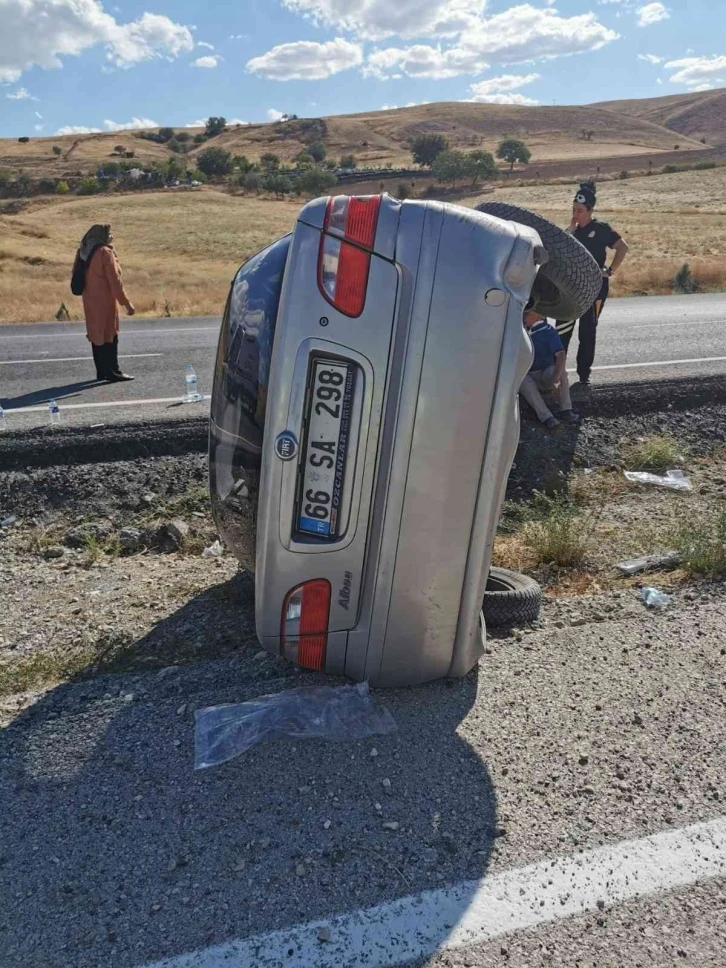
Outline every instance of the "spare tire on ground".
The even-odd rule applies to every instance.
[[[530,308],[544,316],[556,320],[572,320],[580,317],[594,304],[602,286],[602,273],[593,257],[576,239],[546,219],[527,210],[502,202],[484,202],[476,207],[477,211],[533,228],[537,231],[548,256],[548,261],[540,267],[533,287]]]
[[[486,627],[507,627],[534,622],[539,614],[543,592],[537,582],[525,575],[501,568],[491,567],[489,575],[482,607]]]

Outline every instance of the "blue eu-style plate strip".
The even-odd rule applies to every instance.
[[[299,521],[299,529],[304,532],[327,537],[330,533],[330,523],[326,521],[322,521],[305,517],[301,517]]]

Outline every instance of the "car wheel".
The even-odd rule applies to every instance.
[[[538,583],[529,577],[503,568],[491,567],[487,582],[482,609],[486,627],[507,627],[534,622],[539,614],[542,596],[542,590]]]
[[[540,268],[532,290],[532,302],[530,308],[544,316],[556,320],[571,320],[579,318],[594,304],[602,286],[602,273],[594,259],[586,249],[573,237],[548,220],[530,211],[503,202],[484,202],[476,207],[478,211],[506,220],[527,226],[537,231],[548,256],[548,261]]]

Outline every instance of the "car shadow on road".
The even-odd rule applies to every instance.
[[[0,921],[3,968],[41,964],[46,968],[130,968],[234,938],[243,938],[466,881],[473,887],[484,874],[498,833],[496,796],[486,763],[466,739],[473,734],[479,670],[460,680],[376,693],[376,701],[390,707],[399,732],[356,742],[280,741],[263,744],[218,768],[193,772],[193,711],[200,707],[242,701],[291,687],[341,682],[301,671],[247,646],[233,656],[150,672],[110,675],[58,687],[45,694],[0,733]],[[183,636],[191,624],[199,637],[216,636],[216,619],[200,624],[192,603],[157,625],[156,635]],[[408,961],[406,939],[401,939],[401,963]],[[265,966],[264,945],[254,964]],[[153,638],[139,646],[153,652]],[[461,895],[462,915],[469,898]]]
[[[0,405],[7,411],[47,403],[52,399],[61,400],[81,395],[84,391],[94,387],[106,386],[106,381],[101,381],[90,379],[69,384],[51,387],[23,394],[12,398],[8,397],[0,399]]]

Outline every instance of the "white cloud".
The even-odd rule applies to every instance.
[[[296,80],[320,80],[361,64],[363,59],[362,49],[360,45],[339,38],[326,43],[300,41],[279,45],[262,55],[249,60],[246,66],[248,71],[266,78],[283,81]]]
[[[173,58],[195,46],[190,29],[164,16],[146,12],[138,20],[121,25],[105,10],[100,0],[0,0],[2,15],[2,30],[0,34],[0,81],[14,82],[32,65],[48,69],[62,67],[63,56],[76,56],[92,46],[105,45],[108,60],[118,67],[125,67],[157,57]]]
[[[215,46],[213,44],[205,42],[200,41],[195,45],[198,47],[205,48],[211,50],[215,50]]]
[[[238,125],[245,126],[251,123],[245,120],[233,118],[234,119],[227,119],[227,126],[229,127]]]
[[[152,119],[146,118],[133,117],[129,122],[123,123],[119,123],[106,119],[103,123],[106,130],[112,132],[127,130],[138,130],[142,129],[155,128],[159,127],[158,123]]]
[[[38,119],[43,120],[43,115],[36,111],[35,114]]]
[[[708,89],[713,86],[726,84],[726,55],[711,55],[713,56],[689,57],[665,63],[665,68],[676,72],[669,79],[671,83],[686,85],[691,90],[701,90]]]
[[[663,58],[655,55],[649,54],[638,54],[638,59],[645,62],[649,63],[654,66],[659,64],[663,62]]]
[[[36,101],[39,99],[37,97],[33,97],[24,87],[20,87],[19,89],[6,95],[7,99],[18,100],[32,100]]]
[[[364,76],[371,76],[382,80],[406,75],[411,77],[441,79],[456,77],[464,73],[475,74],[486,70],[489,66],[477,51],[455,47],[444,50],[426,45],[415,45],[407,48],[388,48],[371,53],[363,70]]]
[[[70,126],[64,126],[58,129],[55,134],[60,136],[67,135],[79,135],[95,133],[100,133],[101,129],[92,127],[68,125]]]
[[[539,74],[531,73],[526,75],[518,75],[510,74],[489,78],[483,81],[475,83],[470,86],[471,96],[468,101],[480,103],[525,105],[530,106],[540,104],[537,100],[530,98],[518,93],[510,93],[517,89],[532,83],[540,78]]]
[[[653,2],[638,8],[637,13],[637,20],[638,26],[643,27],[650,26],[670,18],[670,13],[663,3],[659,2]]]
[[[228,39],[231,40],[241,40],[248,39],[248,35],[244,34],[231,34]]]
[[[189,128],[199,128],[197,127],[205,128],[207,123],[207,118],[201,119],[185,124],[184,127]]]
[[[486,69],[489,61],[507,64],[529,62],[595,50],[618,38],[617,34],[603,25],[590,13],[563,19],[556,10],[524,4],[488,18],[483,18],[463,34],[455,45],[445,49],[426,45],[416,45],[405,48],[394,47],[375,50],[369,57],[364,68],[364,74],[382,79],[399,77],[403,75],[442,79],[467,73],[476,74]]]
[[[266,114],[267,118],[270,122],[275,122],[281,120],[284,116],[285,113],[273,108],[269,108]]]
[[[35,131],[40,132],[45,128],[45,124],[35,124],[34,127]]]
[[[219,66],[220,57],[217,55],[206,55],[199,58],[192,62],[192,66],[200,68],[213,69]]]
[[[405,38],[428,36],[453,36],[468,28],[483,12],[486,6],[486,0],[283,0],[284,5],[290,10],[307,16],[315,22],[354,33],[364,39],[381,40],[395,35]]]

